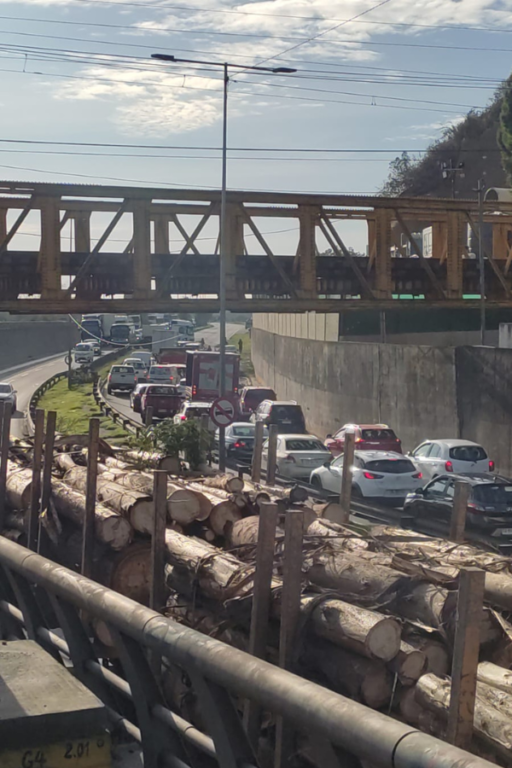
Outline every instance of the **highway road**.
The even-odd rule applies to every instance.
[[[139,420],[140,416],[132,411],[129,404],[129,395],[123,395],[119,394],[105,395],[106,399],[111,403],[114,408],[129,418]],[[219,328],[219,324],[215,323],[209,328],[195,332],[195,340],[198,341],[204,339],[206,345],[210,345],[213,349],[219,343],[220,339]],[[244,326],[240,324],[227,323],[226,328],[226,335],[228,340],[232,336],[242,330],[244,330]]]
[[[58,373],[64,371],[67,367],[64,361],[67,352],[63,352],[57,356],[28,363],[10,369],[6,368],[0,370],[0,381],[12,383],[17,391],[17,404],[18,408],[11,421],[11,436],[18,438],[25,437],[25,415],[33,392],[46,380]]]

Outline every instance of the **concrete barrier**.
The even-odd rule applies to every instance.
[[[501,473],[512,477],[512,350],[487,347],[437,347],[356,342],[324,342],[280,336],[254,328],[252,332],[252,357],[257,379],[274,389],[280,399],[294,399],[302,405],[309,430],[322,438],[347,422],[364,423],[384,422],[390,425],[402,439],[404,450],[411,449],[424,439],[461,438],[475,441],[483,445]]]
[[[79,335],[75,326],[63,321],[9,321],[0,323],[0,369],[8,368],[63,352],[74,346],[79,340]]]

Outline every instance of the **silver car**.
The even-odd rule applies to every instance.
[[[0,402],[6,403],[11,405],[12,413],[13,414],[17,411],[17,393],[12,384],[3,381],[0,385]]]
[[[459,439],[441,439],[439,440],[426,440],[408,454],[418,468],[423,474],[424,481],[427,482],[439,475],[450,473],[474,474],[495,472],[495,464],[482,446],[471,441]]]

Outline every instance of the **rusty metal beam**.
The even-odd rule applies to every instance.
[[[510,297],[510,287],[491,253],[489,253],[484,244],[482,244],[483,252],[495,274],[503,288],[506,295]],[[465,211],[467,219],[474,236],[478,238],[478,230],[468,211]]]
[[[19,228],[30,212],[32,210],[34,202],[34,198],[33,196],[24,204],[22,211],[14,223],[5,236],[0,244],[0,258],[5,252],[9,244],[17,232]]]
[[[189,248],[197,255],[199,255],[199,251],[194,243],[195,236],[189,236],[187,232],[179,220],[177,215],[172,215],[170,221],[174,223],[181,235],[185,241],[185,248],[186,246],[185,254]]]
[[[406,235],[414,252],[416,253],[424,269],[435,292],[439,297],[443,297],[445,295],[442,286],[433,272],[428,260],[424,258],[421,247],[419,248],[401,214],[395,206],[394,210],[397,221]]]
[[[322,215],[320,219],[320,227],[334,252],[338,254],[341,258],[345,257],[349,263],[361,287],[363,295],[367,298],[374,298],[374,294],[370,286],[355,259],[346,247],[338,233],[335,229],[331,221]]]

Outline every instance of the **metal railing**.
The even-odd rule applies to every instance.
[[[258,764],[235,702],[248,699],[262,710],[281,717],[310,744],[320,764],[342,765],[351,755],[379,766],[402,768],[491,768],[488,762],[284,670],[170,620],[136,602],[0,536],[0,628],[4,637],[29,636],[56,658],[69,657],[74,674],[105,703],[115,725],[142,744],[145,768],[167,765],[177,768],[194,766],[207,755],[223,768],[244,768]],[[153,670],[161,668],[160,660],[177,667],[187,676],[196,695],[208,736],[168,708]],[[101,621],[106,625],[121,663],[123,678],[100,664],[89,623]]]

